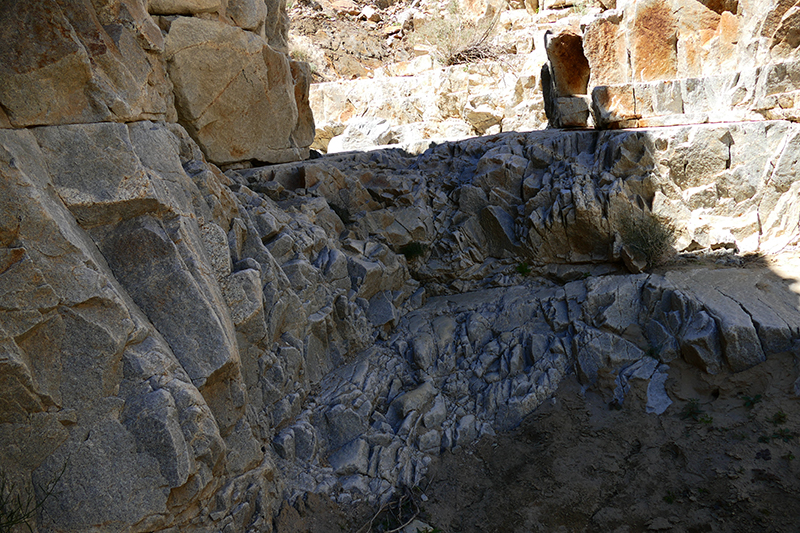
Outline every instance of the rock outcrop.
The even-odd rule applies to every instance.
[[[788,37],[797,21],[790,3],[756,1],[720,3],[678,0],[667,2],[619,2],[580,14],[573,13],[569,2],[538,13],[515,9],[502,12],[493,44],[504,53],[498,62],[441,68],[430,55],[375,70],[369,79],[313,85],[310,100],[319,124],[314,149],[327,151],[329,139],[339,136],[332,151],[396,144],[416,153],[428,146],[426,140],[458,140],[469,136],[557,127],[593,127],[608,129],[754,120],[798,120],[797,44]],[[352,119],[384,119],[386,134],[356,141],[346,130]]]
[[[691,268],[655,275],[603,275],[622,272],[620,216],[651,211],[671,218],[679,230],[678,249],[704,250],[735,262],[734,249],[760,251],[798,246],[799,196],[791,167],[797,155],[797,127],[784,121],[616,132],[532,132],[443,144],[413,158],[399,151],[375,152],[220,173],[180,125],[142,121],[52,126],[2,132],[2,274],[3,396],[0,452],[12,478],[25,488],[59,479],[37,522],[41,531],[79,531],[102,527],[137,530],[268,530],[280,498],[308,491],[386,499],[400,486],[418,483],[432,457],[486,434],[512,427],[545,400],[569,371],[623,403],[632,382],[649,383],[648,409],[661,413],[670,402],[661,389],[670,361],[678,356],[708,372],[752,367],[772,353],[795,349],[800,338],[798,297],[777,274],[733,268]],[[543,277],[528,280],[514,270],[522,263]]]
[[[220,2],[141,1],[102,2],[50,0],[20,4],[7,3],[0,15],[0,37],[7,44],[0,53],[0,128],[103,122],[165,121],[183,123],[210,161],[221,164],[255,160],[266,162],[283,162],[307,158],[314,123],[308,104],[308,70],[287,58],[285,10],[276,6],[270,12],[263,0],[238,0],[225,6]]]
[[[570,372],[610,402],[624,403],[632,390],[644,391],[647,412],[664,413],[671,401],[664,388],[670,364],[679,358],[707,373],[749,369],[776,353],[800,351],[800,179],[800,126],[789,120],[768,120],[631,129],[514,132],[419,147],[418,156],[399,148],[331,155],[314,160],[253,167],[252,158],[279,161],[302,156],[314,128],[305,100],[309,70],[283,56],[285,25],[280,4],[243,1],[60,2],[55,0],[0,10],[0,32],[36,30],[51,36],[36,42],[11,40],[0,54],[0,222],[0,465],[10,484],[42,505],[32,526],[41,532],[120,531],[270,531],[282,500],[311,490],[347,502],[355,497],[384,502],[399,488],[419,484],[433,457],[495,432],[512,428],[550,396]],[[791,38],[778,31],[793,20],[789,9],[774,22],[775,50],[783,62],[754,66],[752,103],[756,93],[779,103],[795,90]],[[488,91],[471,92],[479,66],[446,75],[463,82],[451,95],[485,125],[492,122]],[[351,142],[391,138],[392,129],[374,118],[349,127]],[[664,235],[658,253],[682,254],[667,268],[657,268],[652,235]],[[592,87],[582,77],[560,98],[575,98]],[[517,97],[532,88],[519,78],[514,84]],[[348,113],[345,101],[331,98],[337,113]],[[636,231],[651,223],[661,234]]]

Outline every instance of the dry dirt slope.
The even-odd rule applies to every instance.
[[[446,455],[432,471],[427,508],[430,520],[444,531],[480,532],[597,531],[635,532],[653,530],[699,532],[799,531],[800,519],[800,448],[797,435],[800,430],[800,406],[793,389],[798,373],[794,356],[785,353],[747,372],[707,376],[681,362],[674,364],[666,386],[675,403],[661,416],[645,414],[641,402],[631,401],[618,410],[593,391],[583,392],[573,376],[563,383],[556,396],[513,432],[481,443],[474,449]],[[691,399],[697,399],[701,413],[689,417]]]

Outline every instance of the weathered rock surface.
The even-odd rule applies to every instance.
[[[619,275],[620,216],[629,211],[662,213],[679,225],[678,249],[719,254],[797,246],[800,214],[791,165],[797,157],[796,126],[787,122],[690,126],[619,132],[538,132],[502,135],[435,146],[416,158],[395,150],[347,154],[307,162],[219,172],[180,125],[144,121],[53,126],[2,132],[1,302],[3,394],[0,431],[2,461],[23,487],[49,482],[67,465],[37,524],[44,531],[88,530],[106,525],[134,530],[268,529],[282,497],[309,491],[386,500],[398,486],[418,484],[433,456],[515,425],[547,399],[567,372],[622,403],[633,382],[646,383],[649,409],[662,412],[670,400],[662,390],[668,365],[678,356],[707,372],[745,369],[778,352],[797,349],[800,300],[784,279],[765,270],[684,266],[661,274]],[[523,261],[543,277],[527,280],[514,270]]]
[[[0,102],[12,127],[104,121],[124,121],[148,119],[175,120],[172,90],[161,55],[164,44],[161,32],[145,11],[145,4],[136,0],[125,2],[125,16],[119,17],[107,16],[107,12],[96,10],[90,2],[48,1],[23,3],[5,2],[0,12],[0,38],[5,44],[0,52]]]
[[[539,81],[542,60],[536,55],[526,60],[508,59],[516,67],[511,71],[506,63],[487,63],[426,70],[413,76],[399,76],[315,84],[310,88],[310,105],[319,124],[314,148],[326,151],[331,137],[342,135],[349,121],[355,117],[370,117],[366,120],[384,119],[387,132],[384,137],[371,139],[369,146],[396,144],[406,146],[422,140],[435,139],[457,140],[472,136],[513,130],[526,131],[546,126]],[[368,144],[343,137],[335,142],[336,150],[363,149]],[[340,130],[332,133],[326,133],[335,124],[343,124]]]
[[[707,373],[747,370],[775,354],[800,349],[800,282],[796,273],[800,234],[800,127],[787,119],[616,130],[509,132],[456,142],[332,155],[312,161],[222,171],[214,165],[302,157],[315,129],[306,105],[309,70],[283,55],[281,6],[243,1],[217,2],[150,1],[160,32],[142,3],[43,3],[2,11],[9,32],[38,23],[59,36],[31,49],[14,44],[0,54],[7,75],[0,82],[0,449],[4,473],[25,492],[59,479],[35,520],[39,531],[270,531],[282,500],[309,490],[350,502],[354,496],[384,502],[399,488],[418,485],[433,457],[516,425],[551,395],[567,373],[608,400],[624,403],[633,389],[645,395],[645,410],[661,414],[671,402],[665,388],[667,371],[678,357]],[[534,73],[507,79],[508,101],[489,90],[503,72],[494,64],[426,73],[436,106],[414,99],[415,81],[385,83],[386,99],[333,89],[318,93],[339,124],[367,109],[375,119],[329,131],[328,146],[350,151],[360,142],[405,144],[423,130],[497,134],[536,93]],[[778,105],[790,119],[796,82],[791,31],[794,10],[779,8],[760,31],[782,62],[744,66],[736,80],[722,76],[594,87],[594,112],[611,128],[647,118],[644,87],[651,87],[652,110],[685,118],[692,105],[713,106],[712,81],[720,79],[732,103],[767,117]],[[674,227],[676,262],[659,270],[631,228],[648,219]],[[551,84],[562,118],[589,116],[584,75],[574,88]],[[681,39],[704,29],[674,16],[665,22]],[[743,252],[788,258],[787,266],[751,263]],[[140,51],[146,61],[129,84],[122,67]],[[683,69],[689,55],[680,53],[653,67]],[[718,28],[732,16],[693,6]],[[654,22],[655,3],[633,8],[638,20]],[[106,34],[139,50],[116,56]],[[397,103],[409,119],[402,129],[390,123]],[[623,5],[603,23],[619,24],[629,13]]]
[[[295,94],[295,82],[288,58],[273,49],[258,35],[218,22],[192,18],[180,18],[172,23],[166,42],[165,51],[170,76],[174,83],[179,119],[203,148],[208,158],[220,164],[252,159],[277,163],[307,157],[307,149],[297,145],[292,135],[293,129],[265,126],[269,124],[282,125],[298,123],[298,104]],[[298,80],[306,89],[308,82]]]
[[[700,2],[692,0],[672,0],[668,2],[625,2],[602,14],[586,28],[585,38],[588,44],[585,48],[593,74],[592,85],[610,85],[626,82],[645,82],[710,76],[723,71],[750,69],[771,63],[795,58],[797,54],[797,43],[792,44],[785,36],[798,23],[792,15],[794,5],[790,2],[764,2],[760,0],[750,0],[731,4]],[[615,61],[626,55],[630,56],[630,61]]]
[[[596,125],[600,127],[639,127],[725,121],[752,120],[761,117],[795,120],[798,115],[795,99],[797,80],[790,73],[796,70],[797,45],[789,45],[782,33],[797,24],[788,3],[765,4],[757,1],[741,2],[733,6],[677,0],[670,2],[629,3],[604,13],[585,27],[583,46],[592,72],[591,85]]]
[[[352,117],[385,118],[391,144],[398,144],[418,154],[422,141],[433,139],[459,140],[471,135],[559,127],[625,128],[769,119],[798,121],[799,89],[796,76],[797,44],[786,36],[795,23],[790,3],[774,4],[755,0],[733,4],[700,2],[693,0],[672,0],[668,2],[626,2],[602,11],[590,10],[584,18],[571,14],[570,3],[558,3],[557,10],[531,14],[521,9],[504,11],[498,21],[499,31],[493,42],[504,51],[503,59],[492,65],[492,80],[482,79],[485,64],[440,68],[428,55],[373,71],[373,78],[313,86],[310,101],[320,126],[314,148],[325,151],[330,138],[341,134]],[[343,138],[335,142],[335,150],[362,149],[365,142],[350,144]],[[461,126],[453,129],[448,121],[460,120]]]
[[[222,164],[254,160],[278,162],[307,158],[309,146],[313,140],[313,118],[308,104],[309,70],[286,56],[286,6],[269,6],[260,0],[238,0],[225,7],[218,1],[157,1],[127,0],[103,3],[80,1],[51,0],[18,4],[7,2],[0,15],[0,37],[6,45],[0,52],[0,128],[104,122],[129,122],[145,120],[180,121],[202,148],[209,160]],[[210,19],[175,15],[204,15]]]

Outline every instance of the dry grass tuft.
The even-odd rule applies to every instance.
[[[484,18],[478,21],[472,21],[467,19],[460,10],[455,0],[448,5],[447,14],[435,16],[413,32],[412,43],[417,44],[422,44],[433,47],[438,60],[446,66],[471,63],[497,59],[499,55],[499,49],[491,44],[491,39],[496,29],[500,13],[496,13],[491,19]]]

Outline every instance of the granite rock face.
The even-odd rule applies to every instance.
[[[254,160],[280,162],[306,158],[314,122],[308,104],[309,70],[287,59],[285,7],[268,5],[260,0],[230,2],[226,10],[220,1],[156,1],[128,0],[105,2],[47,0],[42,2],[6,3],[0,11],[0,38],[7,44],[0,52],[0,128],[104,122],[127,122],[150,120],[182,123],[210,160],[220,164]]]
[[[678,230],[674,251],[707,253],[735,263],[736,251],[776,250],[797,245],[799,216],[796,193],[776,193],[776,171],[767,161],[790,160],[797,127],[787,121],[689,126],[618,132],[587,131],[510,134],[439,145],[412,159],[400,149],[334,156],[318,161],[228,173],[237,181],[257,190],[274,183],[324,197],[346,224],[341,239],[381,240],[398,253],[414,242],[422,254],[408,259],[409,269],[423,284],[395,313],[386,313],[391,297],[371,289],[364,293],[366,316],[376,326],[394,324],[387,342],[379,331],[376,344],[321,379],[320,388],[276,435],[273,444],[290,495],[309,491],[380,500],[390,497],[395,486],[419,483],[432,456],[517,424],[551,394],[566,371],[575,371],[583,383],[622,403],[633,386],[645,387],[648,412],[662,413],[671,403],[663,389],[670,362],[679,357],[709,373],[753,367],[770,354],[795,349],[799,334],[800,298],[779,273],[701,268],[657,274],[622,275],[623,221],[634,214],[654,213],[669,220]],[[380,272],[359,259],[348,270],[354,283],[372,284]],[[765,218],[792,222],[771,229],[750,223]],[[528,281],[517,272],[521,262],[541,277]],[[358,169],[358,179],[345,179],[347,169]]]
[[[790,36],[797,19],[793,2],[754,0],[738,2],[700,2],[696,0],[672,0],[668,2],[606,2],[582,16],[572,13],[571,2],[558,2],[541,13],[512,8],[499,14],[497,34],[491,42],[503,53],[501,61],[442,68],[430,55],[380,68],[371,73],[372,78],[312,85],[310,100],[318,125],[314,149],[327,152],[330,139],[337,137],[333,151],[363,149],[367,143],[344,133],[352,119],[385,119],[387,134],[370,140],[369,146],[397,145],[416,154],[427,148],[430,140],[457,140],[476,135],[542,129],[546,127],[614,129],[760,120],[800,120],[797,68],[797,43]]]
[[[114,17],[103,11],[97,12],[91,3],[82,1],[73,2],[51,0],[38,2],[5,2],[0,12],[0,36],[5,44],[0,53],[0,100],[11,126],[15,127],[86,122],[140,120],[144,119],[175,120],[172,90],[161,55],[164,45],[162,34],[139,0],[127,2],[123,17]]]
[[[267,125],[298,124],[298,110],[293,73],[288,58],[270,47],[263,38],[250,32],[215,21],[184,17],[172,22],[165,48],[168,70],[174,84],[179,119],[203,148],[208,159],[221,164],[253,159],[278,163],[308,157],[307,146],[295,146],[292,129]],[[307,82],[298,80],[307,91]]]
[[[587,57],[593,71],[593,85],[609,85],[627,82],[644,82],[709,76],[724,71],[754,68],[765,64],[793,59],[797,56],[797,43],[790,42],[786,35],[797,29],[792,2],[753,0],[730,3],[700,2],[693,0],[672,0],[668,2],[619,2],[615,9],[607,11],[586,27],[585,33]],[[630,61],[613,61],[625,55],[629,55]]]
[[[785,36],[798,30],[792,2],[763,2],[755,0],[733,4],[675,0],[670,2],[627,2],[605,12],[586,25],[583,35],[584,50],[592,72],[590,85],[595,123],[600,128],[642,127],[710,122],[768,119],[798,120],[795,96],[799,86],[789,73],[796,70],[798,44]]]

